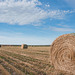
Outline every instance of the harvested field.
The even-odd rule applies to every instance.
[[[51,65],[49,61],[50,51],[50,47],[28,47],[28,49],[21,49],[21,48],[17,46],[18,47],[13,47],[15,46],[11,47],[10,46],[8,47],[1,47],[0,50],[0,75],[73,75],[64,71],[56,70],[55,70],[53,65]]]

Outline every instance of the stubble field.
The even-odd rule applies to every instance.
[[[70,74],[69,73],[57,70],[54,69],[54,67],[50,62],[50,46],[48,47],[28,47],[28,49],[21,49],[20,47],[16,47],[13,46],[9,47],[1,47],[0,50],[0,75],[72,75]]]

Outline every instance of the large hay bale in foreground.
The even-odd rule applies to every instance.
[[[69,72],[73,73],[75,75],[75,36],[71,34],[66,34],[64,35],[63,35],[57,38],[53,43],[51,47],[51,59],[53,66],[54,64],[55,69],[57,69]]]
[[[28,45],[24,44],[22,44],[21,47],[23,49],[27,49],[28,47]]]

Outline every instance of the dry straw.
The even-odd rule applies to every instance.
[[[27,49],[29,47],[25,44],[22,44],[21,47],[23,49]]]
[[[75,36],[72,34],[66,34],[64,35],[63,35],[57,38],[53,43],[51,47],[51,56],[52,64],[54,65],[55,69],[63,70],[69,72],[73,73],[75,75]]]

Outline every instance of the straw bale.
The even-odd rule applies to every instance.
[[[28,45],[24,44],[22,44],[21,47],[23,49],[27,49],[28,47]]]
[[[73,73],[75,75],[75,36],[71,34],[67,34],[60,36],[52,43],[51,50],[51,56],[50,54],[52,63],[54,65],[55,69],[57,69],[69,72]]]

